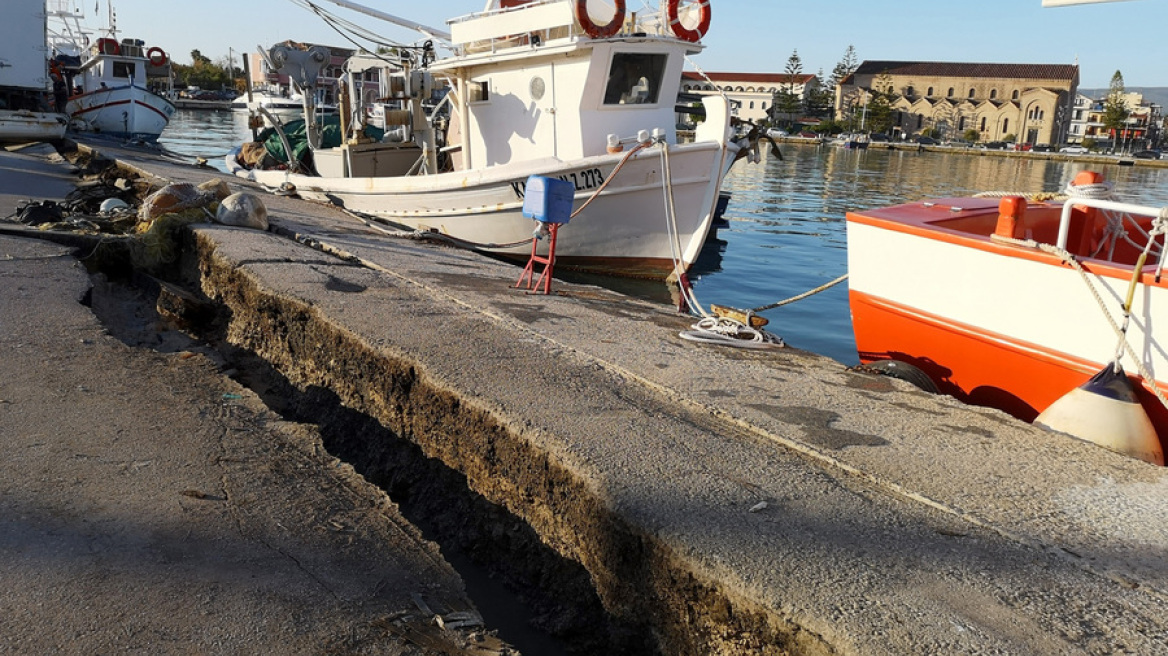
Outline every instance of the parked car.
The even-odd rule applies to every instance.
[[[1053,152],[1053,147],[1049,144],[1038,144],[1033,147],[1033,152]]]
[[[886,142],[890,141],[890,137],[886,134],[882,133],[871,133],[869,136],[869,140],[873,142]]]
[[[1080,145],[1071,145],[1062,147],[1059,151],[1060,153],[1077,154],[1085,154],[1090,151],[1085,147]]]
[[[788,132],[784,130],[777,128],[771,128],[766,131],[766,135],[771,138],[778,138],[785,137],[789,136]]]
[[[919,144],[926,145],[935,145],[940,144],[938,140],[934,138],[926,136],[919,136],[915,138],[915,142]]]
[[[993,141],[985,143],[985,148],[991,150],[1005,150],[1008,144],[1003,141]]]
[[[1160,152],[1153,150],[1143,150],[1132,153],[1132,157],[1142,159],[1160,159],[1161,155]]]

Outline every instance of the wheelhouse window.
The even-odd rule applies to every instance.
[[[112,77],[128,79],[136,77],[136,66],[134,62],[113,61]]]
[[[604,101],[604,105],[643,104],[657,104],[668,57],[664,54],[624,53],[617,53],[613,56]]]

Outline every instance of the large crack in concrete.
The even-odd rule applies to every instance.
[[[449,504],[451,488],[470,488],[479,499],[450,516],[477,526],[452,527],[470,553],[485,551],[486,560],[540,563],[520,575],[531,594],[562,603],[571,596],[571,606],[548,611],[550,623],[579,642],[581,653],[632,654],[827,654],[835,651],[816,635],[772,611],[728,591],[700,575],[662,543],[634,528],[606,506],[600,494],[493,414],[428,380],[422,363],[389,356],[325,319],[312,306],[266,291],[246,270],[216,256],[214,241],[197,235],[195,241],[202,291],[227,311],[226,337],[231,343],[256,355],[280,375],[277,397],[287,397],[297,419],[333,424],[331,450],[390,491]],[[441,485],[440,492],[418,490],[419,479],[436,480],[434,461],[458,480]],[[597,599],[610,618],[601,629],[589,598]],[[335,408],[332,419],[323,418],[321,408]]]

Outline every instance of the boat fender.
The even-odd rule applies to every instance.
[[[880,374],[908,382],[926,392],[933,394],[939,394],[939,390],[933,380],[922,369],[903,361],[890,359],[876,361],[856,367],[853,369],[863,372]]]
[[[1094,443],[1116,452],[1159,465],[1164,464],[1162,447],[1150,419],[1136,396],[1134,386],[1122,368],[1112,362],[1079,387],[1072,390],[1045,409],[1035,420],[1036,425],[1068,434],[1076,438]]]
[[[625,21],[626,9],[625,0],[615,0],[614,5],[615,12],[611,21],[604,25],[598,25],[591,17],[588,11],[589,0],[576,0],[575,10],[577,21],[588,36],[595,39],[607,38],[616,34],[620,29]]]
[[[698,25],[694,29],[687,28],[681,23],[680,12],[680,6],[681,0],[668,0],[667,15],[670,27],[674,34],[680,39],[691,42],[698,42],[708,32],[711,22],[711,7],[710,0],[699,0],[698,7],[700,12]]]
[[[147,55],[149,62],[152,66],[158,67],[165,66],[169,60],[168,55],[160,47],[152,47],[147,51]]]

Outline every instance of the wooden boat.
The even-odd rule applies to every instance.
[[[578,215],[558,232],[557,267],[653,278],[681,275],[696,260],[711,225],[725,173],[750,144],[732,137],[729,102],[721,96],[706,97],[692,143],[678,143],[675,108],[685,56],[702,51],[699,41],[709,26],[710,4],[698,4],[690,16],[677,0],[666,0],[656,11],[626,12],[624,0],[599,19],[596,0],[492,0],[483,12],[452,20],[450,34],[426,27],[431,37],[448,40],[453,56],[386,66],[385,59],[353,57],[346,66],[350,79],[381,79],[383,95],[395,100],[384,108],[384,136],[374,141],[366,130],[369,115],[359,90],[350,89],[341,113],[345,137],[338,147],[313,147],[311,171],[245,169],[234,156],[227,159],[231,171],[273,188],[289,182],[301,196],[329,201],[412,228],[435,230],[493,253],[525,259],[531,251],[532,221],[521,214],[527,178],[540,175],[572,182]],[[292,72],[304,70],[310,58],[286,51],[272,52],[273,62],[295,59]],[[450,89],[437,105],[435,89]],[[311,91],[311,80],[297,80],[300,87]]]
[[[1165,210],[1088,197],[1029,203],[1022,199],[943,198],[847,214],[850,303],[859,358],[864,364],[888,359],[905,362],[927,373],[941,391],[970,403],[998,408],[1030,422],[1059,399],[1117,359],[1129,373],[1138,398],[1160,439],[1134,455],[1163,464],[1164,439],[1168,437],[1168,410],[1156,394],[1168,382],[1168,353],[1157,337],[1168,324],[1168,281],[1160,276]],[[1085,171],[1070,189],[1099,189],[1102,181]]]
[[[111,15],[110,25],[101,31],[99,38],[91,39],[94,33],[80,24],[84,16],[61,0],[49,0],[50,31],[54,62],[61,70],[70,91],[66,111],[76,128],[91,131],[121,139],[155,141],[168,124],[176,108],[165,96],[170,94],[173,86],[170,56],[159,47],[147,47],[144,41],[135,39],[119,39]]]

